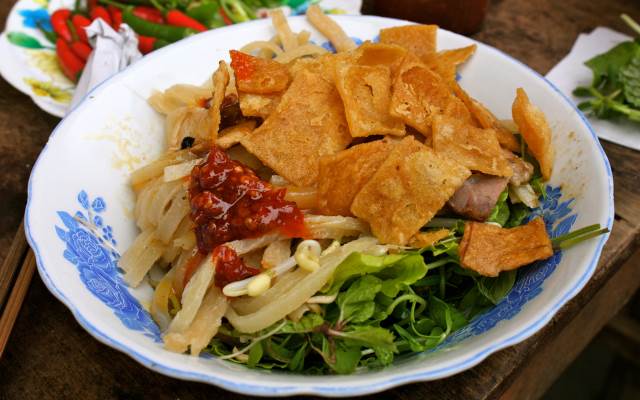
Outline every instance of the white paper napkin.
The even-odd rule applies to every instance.
[[[134,32],[127,24],[121,24],[118,32],[101,19],[97,18],[85,29],[93,50],[88,59],[80,79],[76,87],[69,110],[73,109],[85,96],[87,92],[100,83],[142,57],[137,47],[138,41]]]
[[[545,77],[577,104],[585,100],[572,95],[572,91],[578,86],[590,86],[593,77],[592,71],[583,63],[597,55],[605,52],[621,42],[631,40],[631,37],[604,27],[599,27],[588,34],[580,34],[570,53],[553,68]],[[614,121],[604,120],[591,116],[589,120],[596,134],[601,138],[640,151],[640,123],[635,123],[621,118]]]

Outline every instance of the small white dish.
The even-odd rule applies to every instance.
[[[148,286],[132,289],[126,287],[116,267],[117,253],[122,253],[133,240],[137,232],[132,216],[133,196],[128,184],[128,176],[133,169],[151,161],[163,150],[163,119],[145,102],[152,89],[163,89],[176,83],[200,83],[209,78],[219,59],[228,59],[228,51],[250,41],[270,37],[273,33],[270,21],[263,20],[202,33],[155,52],[97,87],[57,126],[31,174],[25,224],[28,239],[36,254],[39,273],[51,292],[69,307],[80,324],[97,339],[129,355],[147,367],[169,376],[213,384],[232,391],[253,395],[277,396],[304,394],[347,397],[376,392],[410,382],[443,378],[472,367],[492,353],[526,339],[545,325],[559,308],[580,291],[594,271],[607,236],[598,237],[522,270],[512,291],[497,306],[475,319],[435,351],[400,358],[388,368],[345,376],[309,376],[253,370],[209,357],[196,358],[163,350],[158,329],[144,309],[152,293]],[[526,66],[493,48],[479,43],[477,52],[461,70],[461,85],[502,118],[509,118],[516,87],[524,87],[532,101],[545,112],[554,132],[553,142],[557,150],[553,178],[547,188],[548,195],[537,212],[545,217],[552,237],[565,233],[571,228],[597,223],[611,228],[613,220],[613,182],[609,163],[586,119],[554,86]],[[375,17],[336,16],[336,20],[350,36],[364,40],[376,38],[381,28],[408,23],[403,21]],[[443,30],[439,31],[439,48],[455,48],[477,42]],[[310,29],[314,42],[326,42],[301,16],[289,20],[293,30]]]

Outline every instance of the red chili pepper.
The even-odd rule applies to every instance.
[[[101,6],[95,6],[91,12],[91,19],[92,21],[98,18],[102,18],[105,22],[111,26],[113,26],[112,23],[111,17],[109,13],[105,7]]]
[[[189,28],[193,29],[199,32],[202,32],[208,30],[205,26],[193,18],[190,17],[182,12],[178,10],[171,10],[166,13],[166,19],[168,24],[170,25]]]
[[[138,6],[133,8],[133,15],[141,19],[151,22],[160,24],[164,24],[164,18],[161,11],[155,8],[151,7],[142,6]]]
[[[225,12],[222,6],[219,9],[219,13],[222,17],[223,20],[226,25],[232,25],[233,23],[233,22]]]
[[[56,52],[58,57],[58,61],[65,75],[72,81],[77,82],[77,81],[82,70],[84,68],[85,62],[73,53],[68,43],[61,38],[56,41]]]
[[[58,9],[52,14],[50,19],[52,27],[55,33],[60,37],[69,43],[72,39],[72,35],[66,21],[71,17],[71,11],[67,9]]]
[[[71,43],[70,47],[73,53],[86,62],[88,58],[92,51],[92,48],[87,44],[83,42],[77,41],[72,43]]]
[[[138,35],[138,48],[142,54],[147,54],[154,50],[154,45],[157,38],[153,37]]]
[[[92,13],[94,8],[98,6],[98,0],[87,0],[87,8],[90,13]]]
[[[112,5],[108,5],[108,10],[110,14],[113,28],[117,31],[119,28],[122,22],[122,11],[116,7]]]
[[[75,14],[72,18],[72,22],[77,34],[79,39],[84,42],[88,44],[88,40],[85,28],[91,24],[90,20],[84,16],[79,14]]]

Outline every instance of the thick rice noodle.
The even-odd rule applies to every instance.
[[[125,271],[124,279],[131,287],[137,287],[154,264],[162,255],[164,247],[155,235],[155,231],[151,230],[147,230],[138,235],[131,246],[121,257],[118,262],[119,267]]]
[[[369,225],[365,222],[357,218],[340,216],[305,215],[305,223],[310,232],[311,236],[316,239],[337,239],[345,237],[359,236],[361,234],[369,232]]]
[[[365,251],[377,245],[377,240],[370,236],[357,239],[342,246],[336,250],[321,257],[319,269],[306,275],[297,282],[295,286],[286,292],[260,307],[256,312],[241,316],[232,308],[228,309],[226,316],[232,326],[241,332],[253,333],[261,330],[284,318],[289,314],[297,309],[322,288],[331,278],[336,267],[350,254],[354,252]],[[275,286],[261,296],[255,297],[273,297],[269,293]]]
[[[176,332],[180,333],[185,331],[191,324],[195,317],[197,312],[201,305],[206,292],[212,281],[214,275],[215,267],[212,257],[207,256],[187,284],[182,294],[182,308],[176,315],[167,329],[168,333]]]
[[[215,286],[211,286],[207,292],[190,326],[183,332],[177,332],[167,333],[164,337],[165,348],[172,351],[183,353],[189,348],[192,355],[197,356],[209,343],[216,334],[228,307],[228,301],[219,288]]]
[[[177,108],[189,105],[197,105],[200,100],[203,99],[209,98],[211,94],[211,84],[210,81],[201,86],[186,84],[180,84],[174,85],[162,92],[156,91],[152,94],[148,100],[149,103],[154,109],[162,114],[166,115]]]

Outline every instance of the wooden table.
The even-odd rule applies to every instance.
[[[640,153],[603,141],[615,175],[616,217],[614,228],[595,275],[582,292],[561,310],[545,328],[525,342],[495,354],[473,369],[450,378],[430,383],[413,384],[384,393],[380,398],[519,398],[538,398],[600,329],[640,286],[640,254],[638,250],[640,226]],[[97,342],[75,322],[70,312],[47,291],[37,276],[33,281],[4,356],[0,361],[0,398],[19,399],[177,398],[184,399],[222,398],[227,399],[242,397],[208,385],[180,381],[162,376],[144,368],[125,355]],[[617,16],[625,11],[640,22],[640,2],[628,0],[493,0],[484,29],[475,37],[516,57],[544,74],[567,53],[579,33],[604,25],[620,30],[625,29]],[[0,189],[2,205],[0,209],[0,260],[6,257],[10,243],[21,220],[26,199],[26,183],[31,166],[57,120],[41,111],[26,97],[0,79]],[[5,20],[14,0],[0,0],[0,22]]]

